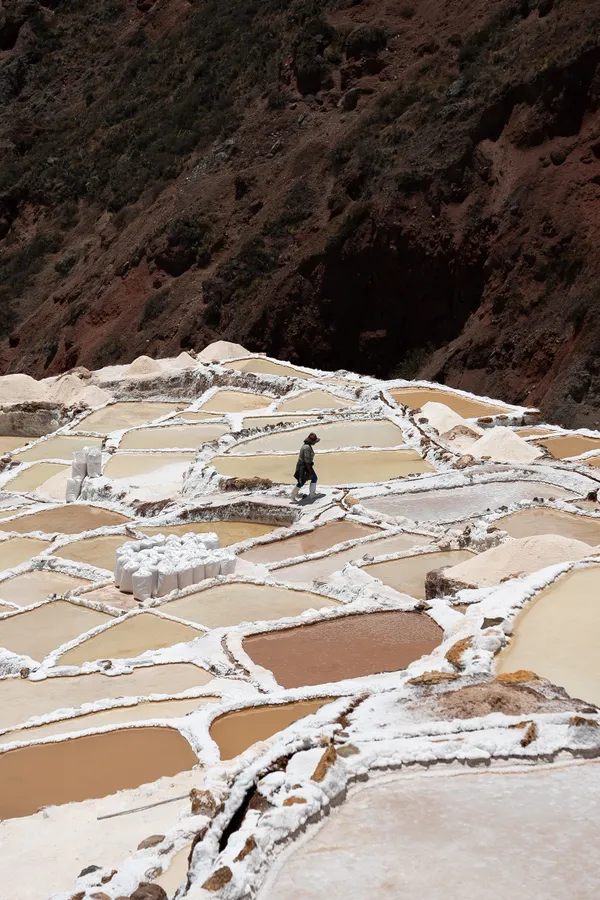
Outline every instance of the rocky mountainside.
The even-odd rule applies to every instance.
[[[36,0],[3,0],[0,10],[0,370],[43,377],[77,365],[95,366],[200,347],[218,337],[315,367],[345,367],[375,375],[420,376],[519,403],[541,405],[547,417],[573,425],[600,426],[600,265],[597,252],[600,211],[600,6],[575,0],[276,0]]]

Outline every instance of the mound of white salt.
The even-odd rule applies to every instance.
[[[444,443],[447,447],[455,452],[463,454],[469,452],[482,433],[481,429],[476,429],[469,425],[456,425],[447,432],[440,434],[440,442]]]
[[[428,419],[429,423],[437,430],[440,435],[448,432],[456,426],[462,426],[467,427],[477,434],[483,434],[483,430],[472,424],[463,418],[453,410],[444,404],[432,401],[428,401],[421,407],[421,415]]]
[[[46,386],[27,375],[18,373],[20,374],[11,374],[0,377],[0,404],[4,404],[28,402],[37,402],[47,400],[47,390]]]
[[[216,341],[205,348],[199,353],[197,358],[202,362],[217,362],[238,357],[248,356],[253,355],[242,346],[236,343],[225,341]]]
[[[48,399],[66,405],[70,405],[76,401],[79,395],[90,383],[84,382],[77,376],[73,374],[67,374],[55,381],[48,389]]]
[[[168,368],[174,370],[182,370],[196,367],[196,361],[188,352],[184,351],[174,359],[168,361]]]
[[[96,407],[102,405],[112,398],[111,394],[99,387],[94,385],[86,385],[77,398],[78,402],[84,403],[90,407]]]
[[[545,534],[519,539],[511,539],[500,545],[445,570],[443,576],[452,580],[479,587],[492,586],[507,578],[530,574],[548,566],[560,563],[580,560],[593,553],[588,545],[580,541],[553,534]]]
[[[130,376],[138,377],[160,373],[162,369],[161,365],[155,360],[147,356],[143,355],[134,360],[127,368],[126,373]]]
[[[543,450],[528,443],[507,427],[497,426],[485,432],[483,436],[471,447],[470,451],[477,459],[488,455],[493,461],[503,462],[526,463],[534,461],[543,455]]]

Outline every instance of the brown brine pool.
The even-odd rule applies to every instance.
[[[222,760],[231,759],[243,752],[258,741],[263,741],[283,730],[296,721],[319,710],[324,705],[332,698],[318,698],[279,705],[259,706],[227,713],[213,720],[210,729],[210,735],[218,745]]]
[[[443,567],[452,566],[471,558],[474,553],[464,550],[427,553],[405,557],[401,559],[372,564],[364,567],[368,574],[380,579],[386,584],[398,591],[419,599],[425,599],[425,579],[428,572]]]

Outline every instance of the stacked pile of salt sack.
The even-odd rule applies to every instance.
[[[79,497],[84,479],[88,476],[91,477],[102,475],[102,452],[100,449],[86,446],[81,450],[73,453],[72,468],[71,477],[67,480],[66,495],[66,502],[73,502]]]
[[[236,557],[228,551],[220,548],[217,533],[189,533],[179,537],[175,535],[164,536],[160,534],[143,540],[124,543],[116,552],[115,581],[120,590],[126,593],[133,593],[135,599],[142,601],[155,597],[164,596],[174,590],[184,588],[209,578],[231,574],[235,571]]]

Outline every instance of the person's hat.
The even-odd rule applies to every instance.
[[[314,432],[311,432],[308,436],[308,440],[312,443],[318,443],[320,440]]]

